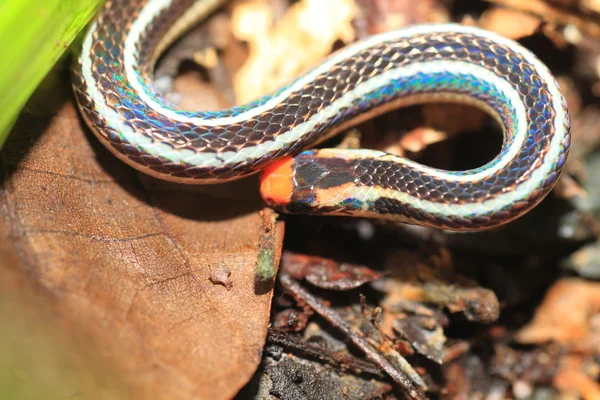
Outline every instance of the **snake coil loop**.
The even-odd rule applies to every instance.
[[[554,186],[565,163],[570,143],[570,118],[561,91],[547,67],[529,51],[513,41],[479,29],[455,25],[423,25],[378,35],[344,48],[284,88],[248,104],[217,112],[193,112],[181,110],[164,100],[152,87],[152,71],[159,54],[191,24],[213,11],[222,0],[108,0],[90,28],[73,69],[73,86],[82,115],[99,139],[121,159],[141,171],[162,179],[195,184],[224,182],[264,170],[260,191],[268,204],[289,212],[381,218],[453,230],[485,229],[511,221],[537,205]],[[367,118],[393,108],[435,100],[446,100],[472,104],[485,110],[500,122],[506,139],[498,156],[482,167],[457,173],[427,167],[403,158],[373,150],[303,150]]]

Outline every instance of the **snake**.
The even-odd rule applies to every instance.
[[[156,61],[173,42],[224,4],[223,0],[107,0],[89,27],[72,66],[72,85],[81,116],[100,141],[120,159],[141,172],[160,179],[188,184],[212,184],[230,181],[260,172],[259,189],[266,204],[284,213],[343,216],[385,220],[455,231],[482,230],[500,226],[520,217],[538,205],[553,188],[565,166],[571,139],[570,118],[564,95],[548,67],[529,50],[517,42],[480,28],[452,23],[415,25],[370,36],[343,47],[302,75],[272,93],[242,105],[216,111],[188,111],[169,101],[152,85]],[[456,102],[480,108],[497,121],[505,138],[497,155],[483,166],[461,171],[445,170],[426,166],[407,158],[376,150],[364,149],[318,148],[318,144],[368,119],[402,107],[432,102]]]

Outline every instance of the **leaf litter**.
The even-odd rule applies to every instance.
[[[486,28],[520,41],[541,57],[555,73],[568,99],[574,124],[571,158],[556,191],[535,210],[517,222],[491,232],[457,235],[416,227],[327,218],[281,217],[261,207],[255,178],[228,185],[192,188],[160,182],[130,170],[105,150],[83,125],[73,106],[64,65],[51,75],[29,103],[2,153],[0,268],[7,279],[2,283],[4,321],[21,320],[4,334],[17,349],[38,349],[33,332],[43,320],[46,351],[39,353],[39,365],[69,365],[68,374],[49,377],[5,348],[7,371],[23,368],[29,373],[0,376],[16,394],[22,382],[43,382],[42,391],[56,390],[48,381],[59,381],[63,390],[114,399],[116,393],[128,398],[272,398],[442,398],[600,398],[598,328],[597,241],[595,168],[598,120],[600,11],[594,2],[501,0],[458,2],[393,0],[269,1],[234,1],[175,45],[157,68],[157,84],[170,100],[187,109],[218,109],[259,97],[281,86],[346,44],[369,35],[417,23],[454,21]],[[437,167],[461,169],[482,165],[493,156],[501,141],[493,122],[478,110],[461,105],[427,104],[388,113],[354,128],[351,145],[383,149]],[[111,382],[111,390],[101,389],[100,381]],[[277,286],[272,283],[281,256]],[[287,228],[283,255],[283,218]],[[94,378],[78,379],[92,369]]]

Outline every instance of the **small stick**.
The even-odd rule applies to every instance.
[[[379,366],[383,370],[397,383],[405,390],[407,395],[412,399],[417,400],[426,400],[425,395],[418,389],[404,372],[397,369],[384,357],[374,349],[362,335],[354,330],[336,313],[307,291],[287,273],[282,269],[279,274],[280,283],[287,290],[297,298],[303,301],[334,326],[341,330],[357,347],[363,351],[368,358]]]

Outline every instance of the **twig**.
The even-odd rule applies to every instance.
[[[340,356],[331,352],[327,349],[299,340],[291,336],[269,329],[267,339],[269,344],[273,344],[305,354],[305,356],[311,357],[330,364],[336,366],[346,369],[351,369],[358,373],[366,373],[380,377],[384,376],[380,368],[376,365],[368,361],[362,360],[349,355]]]
[[[281,269],[279,276],[281,285],[297,298],[303,301],[334,326],[341,330],[357,347],[363,351],[368,358],[379,366],[383,370],[397,383],[404,389],[406,393],[411,399],[420,400],[426,400],[425,395],[418,389],[404,372],[397,369],[384,357],[372,348],[372,347],[364,337],[353,329],[336,313],[307,291],[287,273]]]

